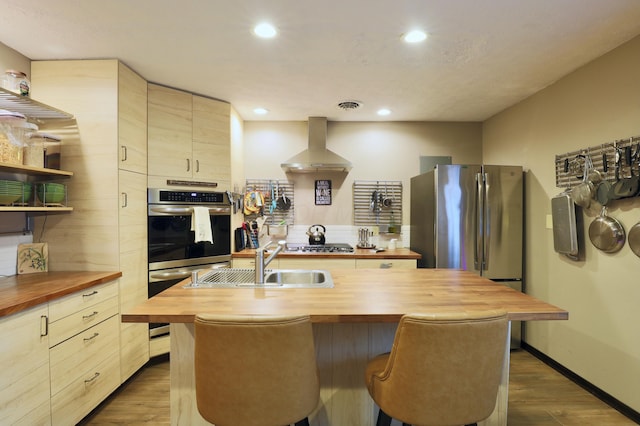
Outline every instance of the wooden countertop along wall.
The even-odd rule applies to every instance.
[[[421,259],[422,256],[418,253],[414,252],[407,248],[400,248],[392,250],[386,249],[383,251],[378,252],[368,249],[360,249],[356,248],[353,253],[319,253],[297,252],[291,252],[283,251],[278,254],[278,258],[298,258],[302,257],[323,259],[324,258],[339,259],[343,258],[350,259],[356,258],[361,259]],[[245,249],[242,251],[232,253],[232,258],[254,258],[256,249]]]
[[[0,317],[14,314],[31,307],[59,298],[77,291],[114,280],[122,276],[122,272],[85,271],[60,272],[46,272],[11,276],[0,279]]]
[[[153,322],[192,323],[197,313],[238,314],[308,314],[315,323],[365,322],[398,322],[403,314],[413,312],[453,312],[492,309],[503,309],[507,311],[511,320],[568,320],[568,312],[530,296],[466,271],[446,269],[336,269],[330,271],[335,284],[334,288],[301,289],[283,288],[182,288],[190,279],[177,284],[122,315],[123,322]]]

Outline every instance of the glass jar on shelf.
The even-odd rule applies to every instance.
[[[30,87],[31,83],[24,72],[8,69],[10,70],[6,70],[5,74],[2,79],[2,87],[10,91],[22,96],[29,96],[30,92]]]
[[[14,130],[27,122],[25,116],[19,113],[5,110],[0,110],[0,162],[8,164],[23,164],[23,141],[20,137],[20,130]]]

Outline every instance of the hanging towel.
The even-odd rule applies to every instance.
[[[213,245],[213,241],[209,211],[208,207],[196,206],[192,208],[193,210],[191,225],[191,230],[195,232],[195,242],[205,241],[209,242]]]

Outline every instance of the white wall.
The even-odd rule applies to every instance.
[[[545,226],[546,216],[551,214],[550,199],[562,190],[555,186],[554,155],[640,135],[640,36],[560,80],[549,87],[486,121],[483,130],[484,161],[495,163],[521,163],[527,171],[526,184],[526,292],[569,311],[569,320],[531,322],[526,325],[525,341],[634,409],[640,411],[640,286],[640,261],[627,246],[616,254],[605,254],[596,250],[589,241],[587,230],[599,209],[593,208],[584,214],[585,261],[571,261],[554,252],[552,231]],[[627,230],[640,219],[640,198],[613,202],[608,213],[619,219]]]
[[[328,122],[327,148],[352,162],[354,168],[347,174],[334,173],[302,174],[285,174],[279,165],[307,147],[307,122],[244,121],[244,148],[245,176],[250,179],[288,179],[294,182],[296,206],[295,221],[297,225],[311,225],[317,223],[325,225],[351,225],[353,221],[352,187],[354,180],[394,180],[403,182],[403,225],[409,225],[409,192],[410,178],[420,173],[419,156],[453,156],[453,162],[464,163],[479,163],[482,155],[480,123],[392,122]],[[333,196],[331,206],[316,206],[314,202],[314,183],[315,179],[331,179]]]

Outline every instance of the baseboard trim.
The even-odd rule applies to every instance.
[[[591,383],[540,351],[523,341],[520,347],[525,350],[587,391],[595,396],[613,408],[636,423],[640,424],[640,413]]]

